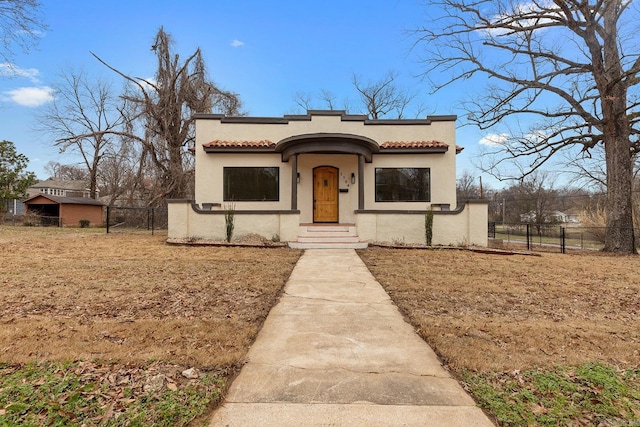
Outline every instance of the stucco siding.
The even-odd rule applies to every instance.
[[[291,136],[320,133],[333,133],[338,132],[365,136],[381,143],[387,141],[420,141],[425,139],[441,141],[450,145],[451,150],[455,152],[455,124],[453,120],[425,122],[413,124],[400,124],[396,121],[391,121],[387,124],[367,124],[363,121],[343,121],[339,115],[312,115],[310,120],[291,120],[287,123],[226,123],[214,118],[197,120],[198,132],[196,139],[196,148],[201,149],[202,145],[214,139],[235,141],[250,140],[269,140],[275,143]]]
[[[357,227],[359,236],[364,240],[371,242],[406,244],[426,244],[425,227],[425,211],[408,213],[376,211],[378,212],[362,212],[357,214]],[[462,209],[452,212],[442,212],[434,211],[432,244],[443,246],[487,246],[487,223],[486,219],[487,203],[482,202],[473,204],[465,204]]]
[[[198,211],[190,201],[168,201],[168,213],[169,225],[168,238],[173,240],[180,239],[193,241],[204,240],[214,240],[221,241],[226,239],[226,226],[224,210],[210,211]],[[233,238],[237,238],[251,234],[256,234],[268,239],[275,239],[285,241],[292,241],[296,239],[300,221],[299,214],[285,211],[280,213],[275,212],[235,211],[234,216],[234,225]]]
[[[364,186],[365,190],[365,209],[397,210],[402,209],[407,210],[426,209],[432,204],[449,204],[454,208],[456,204],[455,154],[447,152],[442,154],[379,154],[374,156],[372,164],[365,164]],[[430,168],[430,202],[375,202],[375,168],[390,168]]]
[[[196,153],[196,174],[195,191],[196,203],[219,203],[223,206],[234,204],[237,210],[276,210],[289,209],[291,204],[291,164],[282,162],[280,154],[250,153]],[[224,167],[279,167],[279,201],[258,201],[254,202],[224,201],[223,194],[223,173]]]

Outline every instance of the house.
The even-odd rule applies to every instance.
[[[27,191],[29,197],[39,194],[66,197],[73,197],[90,198],[90,190],[87,181],[81,180],[64,180],[53,178],[51,178],[44,181],[41,181],[29,188]],[[96,200],[99,196],[99,190],[96,188]]]
[[[78,197],[70,197],[56,196],[45,194],[37,194],[23,201],[26,208],[25,211],[26,222],[35,215],[40,225],[69,226],[78,226],[81,220],[87,220],[94,225],[101,225],[103,222],[103,204],[96,200],[90,198]]]
[[[79,197],[86,198],[90,197],[90,192],[87,181],[81,180],[63,180],[54,178],[50,178],[39,182],[27,189],[27,199],[40,194],[64,197]],[[7,207],[7,214],[12,216],[25,215],[25,209],[24,200],[15,199],[9,201]],[[96,199],[100,191],[96,189]]]
[[[552,211],[544,214],[543,223],[580,223],[580,214],[572,210],[571,210],[567,213],[560,211]],[[520,215],[520,221],[524,223],[535,223],[537,218],[536,212],[532,211]]]
[[[425,213],[434,210],[433,245],[487,245],[487,201],[478,200],[456,205],[456,154],[462,150],[455,142],[455,116],[430,116],[424,119],[408,120],[372,120],[365,116],[333,111],[310,111],[305,115],[287,115],[278,118],[234,117],[212,114],[196,114],[195,171],[195,200],[169,200],[168,239],[223,239],[225,235],[225,211],[233,210],[236,237],[251,233],[287,242],[294,247],[304,247],[303,242],[319,244],[318,234],[343,234],[356,243],[377,242],[425,244]]]

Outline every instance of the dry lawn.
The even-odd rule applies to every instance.
[[[499,372],[601,361],[621,367],[638,367],[640,363],[640,258],[608,256],[597,253],[586,253],[573,255],[545,254],[538,256],[484,254],[454,250],[397,250],[372,248],[358,252],[365,263],[424,338],[454,371]]]
[[[230,374],[243,363],[246,352],[279,294],[301,252],[283,248],[247,248],[170,246],[164,243],[166,236],[107,234],[96,230],[13,227],[0,226],[0,362],[21,363],[30,361],[87,360],[107,361],[137,365],[160,361]]]

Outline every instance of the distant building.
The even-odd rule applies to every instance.
[[[28,198],[40,194],[65,197],[73,197],[90,198],[90,189],[87,181],[81,180],[60,180],[55,178],[39,182],[27,190],[28,194]],[[99,190],[96,189],[96,200],[99,196]]]
[[[36,196],[53,196],[58,198],[71,198],[82,204],[94,205],[90,196],[90,190],[88,181],[80,180],[63,180],[52,178],[40,182],[27,189],[27,196],[25,200],[10,200],[7,205],[7,217],[24,215],[27,211],[24,204],[27,199],[32,199]],[[96,189],[96,200],[99,195],[99,190]],[[94,211],[92,218],[98,218]],[[98,208],[90,208],[96,212]],[[78,199],[88,199],[83,201]]]
[[[545,213],[543,223],[580,223],[580,214],[575,212],[571,211],[567,213],[559,211],[553,211]],[[520,215],[520,221],[524,223],[535,223],[537,219],[537,215],[535,211],[531,211]]]
[[[81,220],[87,220],[90,224],[97,225],[102,225],[103,221],[103,204],[99,201],[85,197],[74,197],[56,196],[41,194],[36,194],[23,201],[26,206],[26,210],[25,215],[35,214],[39,219],[40,225],[73,226],[77,226]]]

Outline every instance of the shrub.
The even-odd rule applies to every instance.
[[[226,242],[230,242],[232,238],[234,229],[234,224],[235,204],[231,203],[225,207],[225,212],[226,238]]]
[[[426,243],[427,247],[432,245],[433,227],[433,220],[434,214],[432,209],[430,208],[425,214],[425,235]]]
[[[80,228],[88,228],[90,225],[90,221],[86,219],[81,219],[79,222]]]

